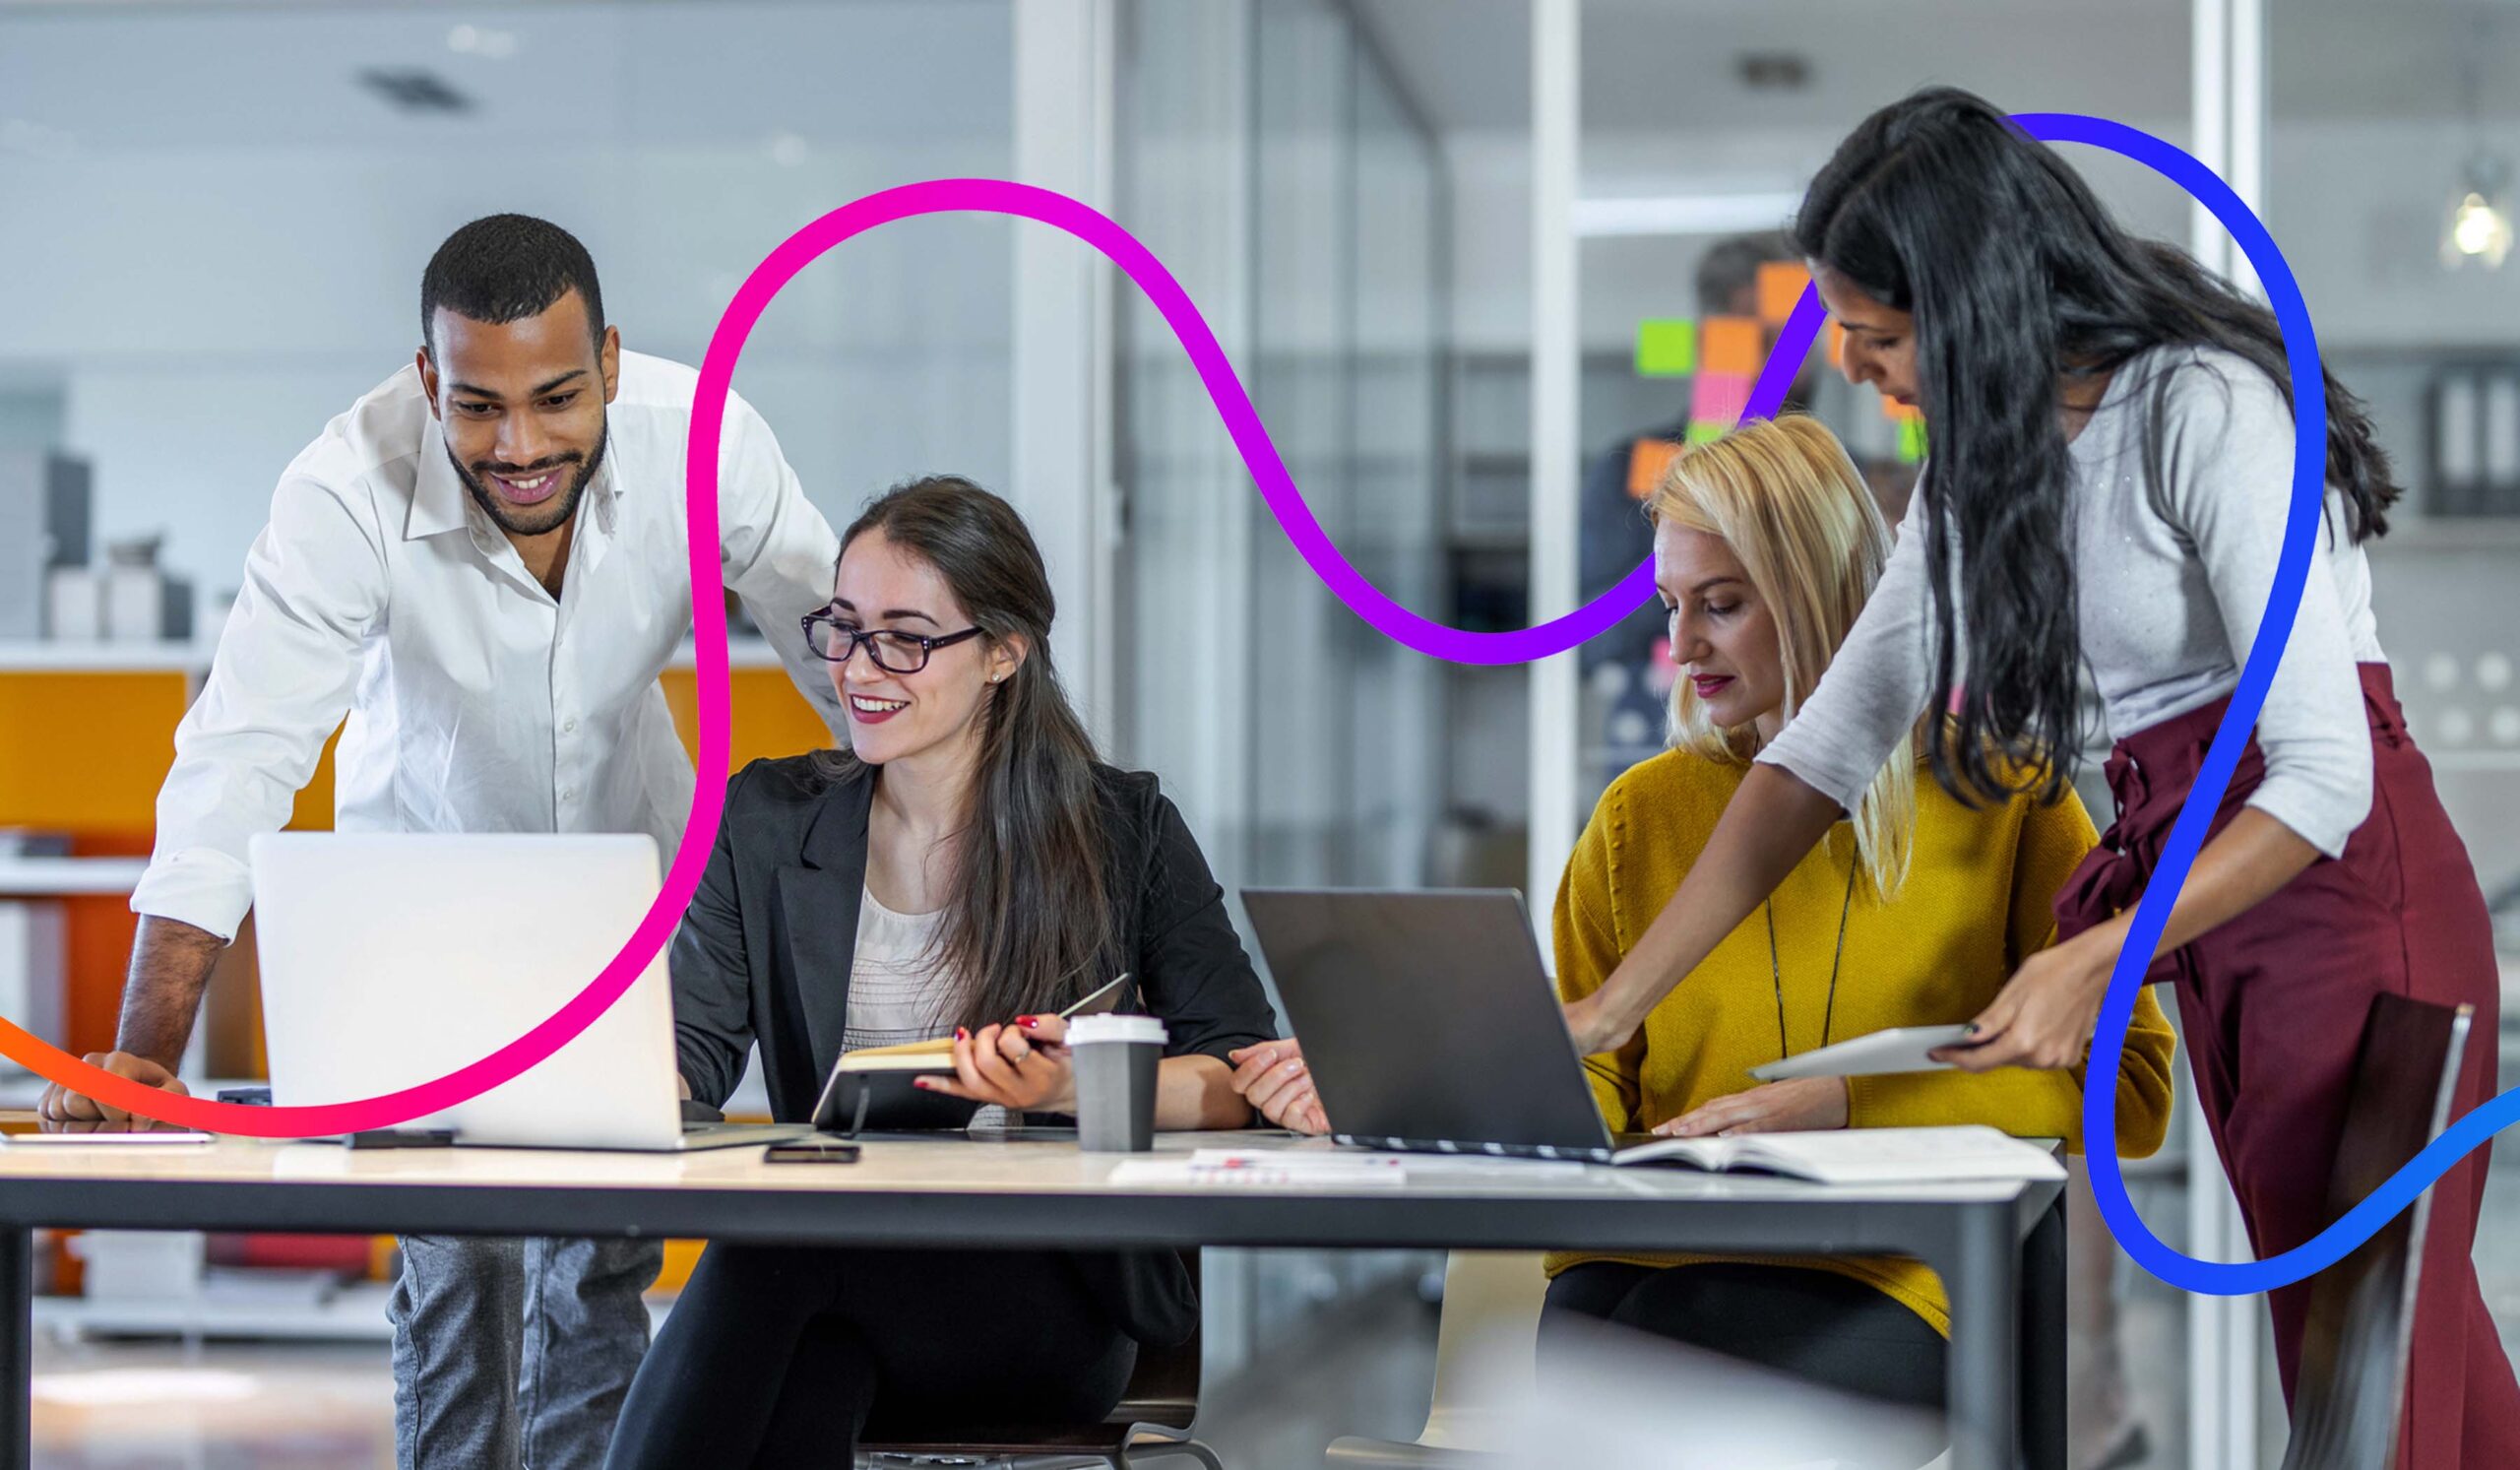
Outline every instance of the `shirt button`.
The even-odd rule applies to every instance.
[[[564,723],[561,728],[563,734],[573,734],[578,727],[578,722],[572,717]]]
[[[575,795],[575,791],[573,787],[570,788],[563,788],[559,794],[561,799],[565,801],[574,799]]]

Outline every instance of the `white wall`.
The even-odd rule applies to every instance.
[[[406,119],[339,82],[360,58],[450,64],[413,40],[439,45],[450,15],[385,9],[281,18],[258,12],[0,17],[0,393],[60,396],[65,446],[94,462],[98,536],[164,530],[167,563],[211,593],[231,587],[281,468],[353,398],[410,360],[417,342],[417,277],[440,239],[463,221],[502,209],[541,214],[579,233],[598,263],[610,316],[629,347],[696,362],[736,283],[788,232],[863,192],[926,177],[1010,171],[1009,25],[1003,5],[709,8],[713,32],[730,53],[776,54],[782,34],[812,41],[744,88],[707,56],[674,54],[699,6],[571,7],[521,13],[512,24],[537,27],[516,79],[539,86],[564,76],[578,105],[509,118],[493,103],[466,120]],[[837,520],[895,479],[951,469],[1007,488],[1011,223],[954,216],[897,223],[848,243],[798,277],[756,330],[735,384],[763,410],[818,504]],[[256,74],[261,49],[300,47],[298,106],[254,95],[285,81]],[[199,69],[224,82],[183,77],[160,52],[211,49],[235,64]],[[78,112],[85,91],[112,96],[113,106]]]
[[[1464,351],[1521,351],[1530,345],[1530,162],[1528,137],[1518,132],[1456,132],[1445,139],[1455,180],[1455,339]],[[1816,128],[1706,134],[1587,132],[1580,198],[1658,197],[1692,194],[1799,193],[1842,138],[1842,128]],[[1632,344],[1636,322],[1647,315],[1694,315],[1691,281],[1702,239],[1635,237],[1590,239],[1581,255],[1582,336],[1586,349],[1623,350]],[[2146,234],[2184,239],[2185,198],[2150,170],[2098,150],[2068,145],[2077,164],[2128,226]],[[2133,124],[2182,146],[2188,133],[2182,120],[2127,118]]]

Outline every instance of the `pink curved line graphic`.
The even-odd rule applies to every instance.
[[[722,820],[724,772],[729,753],[729,697],[717,506],[720,438],[732,375],[750,331],[779,292],[798,272],[838,244],[878,225],[914,216],[963,212],[1004,214],[1053,225],[1102,252],[1140,288],[1179,339],[1272,512],[1322,583],[1369,623],[1418,652],[1462,663],[1522,664],[1570,650],[1636,608],[1651,591],[1650,569],[1642,566],[1592,603],[1536,627],[1493,633],[1468,632],[1427,619],[1389,598],[1341,554],[1301,497],[1225,352],[1184,288],[1150,250],[1102,213],[1056,191],[999,179],[945,179],[910,184],[862,197],[806,224],[773,250],[741,285],[716,329],[700,369],[687,447],[689,563],[697,662],[698,781],[688,823],[657,899],[613,960],[580,992],[526,1034],[451,1074],[393,1093],[330,1105],[271,1108],[224,1104],[160,1092],[79,1060],[0,1018],[0,1053],[52,1081],[141,1117],[218,1132],[268,1137],[303,1137],[392,1127],[480,1095],[536,1065],[572,1040],[620,997],[668,941],[698,885]],[[1750,415],[1772,413],[1819,322],[1818,304],[1807,289],[1752,396]]]

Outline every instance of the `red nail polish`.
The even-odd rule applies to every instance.
[[[970,1036],[968,1029],[959,1026],[956,1031],[956,1040],[963,1041],[969,1040]]]
[[[1037,1029],[1040,1017],[1034,1015],[1026,1015],[1016,1018],[1015,1025],[1027,1030]]]

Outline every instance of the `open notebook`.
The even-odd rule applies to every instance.
[[[1666,1138],[1619,1147],[1610,1157],[1614,1165],[1680,1164],[1710,1171],[1759,1170],[1827,1183],[1863,1184],[1990,1180],[2063,1180],[2066,1171],[2049,1150],[1982,1124],[1937,1127],[1842,1129],[1750,1134],[1732,1137]]]

